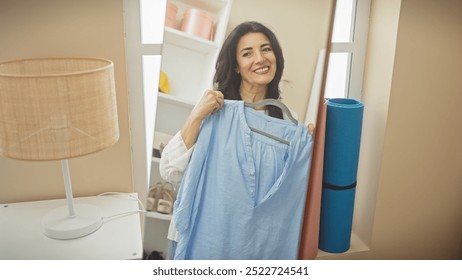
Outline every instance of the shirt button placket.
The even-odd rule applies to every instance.
[[[250,192],[252,197],[254,197],[255,191],[255,170],[252,168],[251,168],[249,173],[251,182],[252,182],[250,186]]]

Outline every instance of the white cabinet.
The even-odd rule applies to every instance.
[[[205,90],[212,87],[212,82],[215,69],[215,63],[221,46],[224,39],[231,6],[231,0],[184,0],[176,1],[172,0],[170,2],[178,6],[177,22],[177,26],[179,26],[185,10],[189,8],[197,8],[206,11],[213,16],[215,20],[213,40],[209,40],[189,34],[177,29],[165,27],[164,38],[162,53],[162,62],[161,69],[167,74],[170,86],[170,94],[159,93],[155,129],[160,132],[172,135],[176,133],[181,127],[192,108]]]
[[[178,7],[177,22],[178,28],[185,11],[189,8],[196,8],[207,12],[214,17],[214,37],[210,40],[201,38],[174,28],[165,27],[162,56],[161,70],[168,76],[170,90],[168,94],[158,92],[156,119],[155,121],[154,148],[158,149],[160,141],[156,139],[156,135],[168,135],[172,136],[179,131],[194,106],[205,90],[211,88],[215,69],[215,62],[225,37],[232,0],[169,0]],[[167,257],[167,232],[170,215],[159,215],[155,213],[148,213],[145,227],[144,246],[147,253],[153,250],[162,251],[164,256]],[[151,172],[150,184],[154,185],[158,182],[162,182],[159,173],[159,160],[153,157]]]

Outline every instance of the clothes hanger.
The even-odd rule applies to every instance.
[[[288,117],[294,124],[298,124],[298,122],[292,115],[290,111],[287,106],[278,100],[274,99],[263,99],[262,101],[254,102],[244,102],[245,107],[256,107],[260,106],[271,105],[279,107]],[[286,140],[268,133],[258,129],[251,127],[249,127],[252,131],[273,139],[285,144],[289,145],[291,143],[290,142]]]
[[[256,107],[260,106],[271,105],[276,106],[282,109],[282,110],[294,124],[298,124],[298,122],[292,115],[290,111],[287,106],[280,101],[275,99],[269,98],[256,102],[244,102],[245,107]],[[255,132],[285,144],[289,145],[291,143],[290,142],[286,140],[268,133],[258,129],[251,127],[249,127],[251,131]],[[213,90],[219,90],[219,84],[220,83],[216,82],[213,85]]]
[[[286,140],[281,138],[268,133],[261,130],[256,129],[252,127],[249,127],[251,131],[255,132],[270,138],[278,141],[284,144],[290,145],[290,142]]]
[[[293,116],[287,106],[277,99],[268,98],[260,101],[254,102],[244,102],[244,105],[248,107],[256,107],[260,106],[271,105],[279,107],[288,117],[294,124],[298,124],[298,122]]]

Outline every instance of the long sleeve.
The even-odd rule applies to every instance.
[[[188,164],[192,154],[194,146],[187,150],[179,130],[172,138],[164,148],[161,157],[159,167],[160,176],[166,181],[171,183],[177,185],[181,182],[184,172]]]
[[[189,149],[187,149],[181,136],[181,131],[178,131],[171,139],[163,149],[160,161],[159,170],[162,179],[175,185],[179,185],[183,177],[184,172],[188,164],[195,146],[195,145]],[[175,213],[173,213],[168,232],[168,239],[178,241],[179,235],[175,225],[176,221],[176,217]]]

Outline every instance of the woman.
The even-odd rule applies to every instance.
[[[267,98],[280,99],[279,83],[280,83],[284,67],[284,59],[281,47],[274,33],[263,25],[257,22],[244,22],[236,27],[228,36],[223,45],[218,57],[214,79],[215,88],[206,91],[189,116],[181,130],[172,138],[163,150],[160,165],[160,174],[163,179],[174,184],[179,184],[190,158],[197,139],[202,121],[213,113],[221,109],[224,103],[224,99],[235,100],[243,100],[247,102],[257,102]],[[253,108],[276,118],[285,119],[281,109],[274,106],[265,106],[258,108]],[[170,225],[168,238],[173,241],[177,241],[177,234],[175,228],[175,215],[173,215]],[[170,256],[172,257],[176,242],[172,242]],[[314,127],[310,125],[310,132]]]

